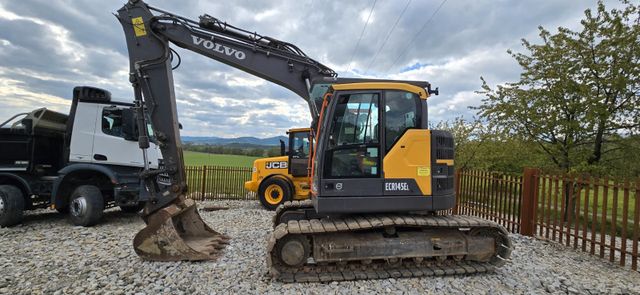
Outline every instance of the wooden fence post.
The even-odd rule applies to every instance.
[[[460,191],[461,193],[460,182],[460,178],[461,174],[460,173],[460,169],[456,169],[454,173],[454,177],[455,205],[452,212],[454,215],[458,215],[459,213],[460,195],[461,197]]]
[[[202,177],[201,186],[201,200],[205,200],[206,182],[207,166],[205,165],[206,166],[202,166],[203,170],[201,177]]]
[[[540,170],[535,168],[525,168],[523,174],[522,190],[521,191],[522,196],[520,212],[520,234],[527,236],[533,236],[535,232],[535,219],[536,217],[539,180]]]

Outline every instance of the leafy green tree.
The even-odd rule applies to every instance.
[[[275,147],[273,148],[269,148],[266,152],[266,156],[270,157],[274,157],[282,155],[279,153],[281,152],[279,147]]]
[[[604,154],[612,152],[608,145],[623,135],[638,131],[640,126],[639,92],[640,88],[640,6],[623,0],[624,8],[607,10],[602,2],[598,2],[597,12],[586,9],[580,32],[561,27],[554,35],[541,26],[539,35],[543,44],[535,44],[523,39],[522,43],[527,53],[509,52],[523,69],[519,81],[500,85],[494,90],[482,78],[482,90],[477,93],[485,95],[482,105],[476,108],[481,119],[487,120],[493,128],[502,129],[503,133],[536,144],[558,168],[567,171],[580,167],[587,170],[600,163]]]
[[[470,168],[513,173],[521,173],[524,167],[545,167],[545,161],[541,159],[541,155],[530,142],[523,141],[521,138],[516,138],[508,136],[494,130],[489,130],[485,123],[477,120],[468,121],[461,117],[458,117],[450,121],[441,121],[433,128],[451,132],[454,136],[455,148],[455,159],[456,167],[460,169],[465,169]]]
[[[470,167],[476,156],[483,142],[481,139],[483,136],[483,125],[478,120],[469,121],[460,116],[450,121],[440,121],[437,125],[433,127],[434,129],[450,131],[454,138],[455,150],[455,159],[456,167],[460,169],[465,169]]]

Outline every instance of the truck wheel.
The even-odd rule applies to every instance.
[[[287,201],[291,200],[292,193],[289,185],[287,181],[281,178],[277,177],[273,177],[268,179],[261,183],[260,187],[258,191],[259,199],[263,207],[269,210],[274,210],[281,204]]]
[[[17,187],[10,185],[0,185],[0,227],[8,227],[20,223],[22,220],[25,203],[24,197],[21,191]]]
[[[120,206],[121,210],[126,213],[137,213],[141,211],[144,208],[145,204],[144,202],[140,202],[136,205],[130,206]]]
[[[91,185],[81,185],[75,189],[71,196],[69,204],[69,214],[71,222],[75,225],[87,227],[92,226],[98,223],[102,217],[104,208],[104,203],[102,194],[98,187]]]

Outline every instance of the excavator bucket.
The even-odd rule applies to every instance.
[[[229,237],[219,233],[210,228],[202,219],[198,213],[195,202],[189,199],[170,205],[148,216],[147,221],[147,226],[134,237],[134,250],[143,260],[160,261],[177,261],[188,260],[192,261],[217,259],[221,254],[222,249],[229,243]]]

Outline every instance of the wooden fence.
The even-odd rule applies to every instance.
[[[454,213],[479,216],[499,223],[512,232],[552,240],[573,248],[617,262],[624,267],[628,262],[633,270],[638,270],[638,249],[640,206],[640,181],[612,181],[606,178],[600,179],[562,175],[542,175],[538,169],[526,169],[522,175],[509,175],[501,173],[471,170],[457,171],[457,189],[458,201]]]

